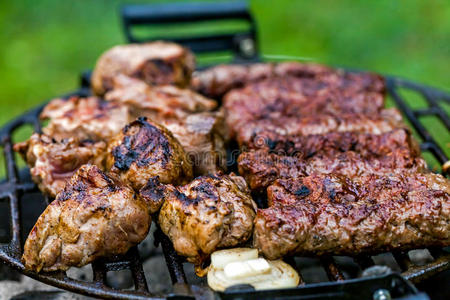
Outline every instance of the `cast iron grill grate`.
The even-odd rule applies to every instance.
[[[402,277],[395,275],[380,276],[368,286],[367,279],[346,279],[343,270],[333,257],[320,257],[321,266],[329,279],[329,283],[310,284],[301,279],[300,286],[294,289],[276,290],[263,294],[246,289],[236,289],[220,294],[214,293],[206,287],[191,285],[183,269],[183,258],[177,255],[170,242],[160,230],[155,230],[155,241],[161,245],[167,267],[173,286],[173,293],[164,295],[151,293],[143,269],[143,261],[149,256],[134,247],[124,256],[108,260],[99,260],[92,264],[93,281],[84,281],[71,278],[66,272],[44,273],[36,273],[26,270],[20,260],[22,252],[24,230],[21,217],[20,199],[38,191],[34,183],[19,175],[17,163],[12,149],[14,133],[22,127],[31,125],[36,132],[40,132],[41,126],[38,116],[42,109],[41,105],[12,121],[0,129],[0,144],[2,148],[6,167],[6,179],[0,183],[0,202],[9,203],[10,240],[0,245],[0,260],[24,274],[40,281],[60,288],[95,297],[122,299],[191,299],[195,298],[214,299],[218,298],[231,299],[242,297],[257,299],[276,297],[280,299],[299,299],[301,295],[310,297],[319,296],[337,286],[340,294],[336,294],[336,298],[357,287],[362,288],[361,293],[388,286],[392,289],[397,288],[403,292],[418,293],[415,289],[403,281]],[[443,105],[450,103],[450,95],[436,89],[393,77],[387,77],[387,92],[396,105],[404,114],[421,140],[422,151],[430,153],[442,167],[441,172],[448,175],[450,167],[446,154],[438,143],[439,139],[430,133],[423,121],[423,117],[434,117],[446,128],[450,131],[450,119]],[[256,45],[256,30],[247,6],[239,2],[235,6],[227,4],[220,6],[209,4],[200,9],[205,19],[218,17],[218,11],[226,11],[229,18],[243,18],[253,25],[247,34],[240,33],[238,37],[229,35],[220,37],[220,42],[210,43],[208,38],[196,38],[194,47],[209,47],[213,50],[230,49],[235,52],[236,61],[244,58],[248,61],[258,60],[258,52],[250,53],[240,46],[240,42],[251,40]],[[450,253],[443,249],[428,249],[434,260],[424,265],[415,265],[406,252],[391,253],[401,270],[404,278],[416,283],[450,268]],[[135,24],[166,22],[172,22],[174,11],[179,18],[183,8],[164,9],[165,13],[142,14],[142,10],[124,9],[127,37],[133,41],[128,26]],[[121,290],[110,287],[107,283],[106,276],[109,271],[130,270],[135,290]],[[425,99],[427,106],[423,108],[413,109],[401,94],[402,89],[411,91]],[[363,270],[376,264],[371,256],[359,256],[351,259]],[[76,91],[65,96],[77,95],[84,96],[90,95],[85,79],[83,87]],[[293,265],[302,275],[302,270],[292,257],[285,260]],[[200,16],[192,13],[191,18],[184,17],[184,22]],[[188,39],[177,41],[187,44]]]

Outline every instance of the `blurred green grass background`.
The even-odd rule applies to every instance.
[[[387,0],[372,1],[328,0],[304,1],[251,1],[251,7],[258,25],[261,50],[264,55],[284,55],[305,57],[313,61],[352,68],[372,70],[380,73],[396,75],[438,87],[450,92],[450,1],[426,0],[397,1]],[[0,99],[1,103],[0,120],[1,125],[44,100],[75,89],[78,85],[80,72],[93,67],[97,58],[103,51],[116,44],[125,42],[119,15],[120,6],[127,3],[154,3],[154,1],[138,1],[97,0],[69,1],[43,0],[38,2],[30,0],[2,1],[0,5]],[[450,133],[436,121],[426,121],[441,142],[446,152],[450,154]],[[411,96],[408,101],[417,104],[421,100]]]

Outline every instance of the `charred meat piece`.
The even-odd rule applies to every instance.
[[[65,187],[41,215],[27,238],[22,259],[26,268],[38,272],[42,270],[47,271],[66,270],[72,266],[80,267],[89,263],[100,257],[108,257],[126,253],[128,249],[142,241],[147,235],[151,220],[144,202],[136,197],[132,189],[114,181],[99,170],[96,166],[88,165],[82,165]]]
[[[179,143],[165,127],[141,117],[124,127],[123,130],[112,139],[108,146],[108,154],[106,160],[106,167],[110,170],[110,174],[118,178],[123,182],[127,182],[133,189],[138,190],[146,183],[148,179],[154,176],[159,176],[161,182],[165,183],[182,184],[188,182],[192,177],[192,166],[185,152]]]
[[[352,132],[334,133],[296,137],[286,137],[293,139],[289,141],[285,140],[278,142],[270,140],[265,146],[270,143],[271,148],[266,147],[259,150],[252,150],[242,153],[238,159],[239,172],[246,180],[252,190],[262,192],[278,178],[293,178],[303,177],[314,172],[329,174],[343,174],[352,178],[364,174],[385,174],[422,171],[426,169],[426,162],[420,158],[420,150],[408,129],[399,129],[379,135]]]
[[[314,173],[325,174],[344,175],[352,179],[363,175],[372,174],[384,175],[399,174],[413,174],[426,171],[426,163],[422,158],[411,156],[406,151],[396,150],[385,155],[371,155],[365,156],[355,151],[319,153],[311,157],[306,159],[296,156],[287,156],[279,155],[262,150],[258,150],[241,154],[238,159],[239,167],[239,172],[246,180],[253,191],[262,192],[271,184],[279,178],[296,180]]]
[[[253,220],[255,216],[256,206],[251,197],[243,177],[231,175],[223,175],[218,173],[199,177],[188,184],[180,187],[175,187],[171,185],[159,185],[152,179],[140,192],[141,196],[155,212],[162,205],[159,215],[159,223],[163,232],[170,238],[174,245],[175,250],[181,255],[186,256],[188,261],[194,263],[198,266],[215,250],[226,247],[232,247],[243,243],[248,240],[252,233],[253,225]]]
[[[30,168],[30,172],[33,180],[38,186],[41,191],[53,198],[62,190],[67,182],[81,165],[89,163],[97,166],[103,170],[103,163],[106,152],[106,144],[103,142],[79,141],[73,138],[63,140],[59,142],[44,134],[40,135],[35,133],[27,141],[14,145],[14,150],[20,153],[23,158]]]
[[[387,176],[369,175],[353,180],[345,176],[323,175],[313,175],[297,180],[279,180],[268,188],[268,196],[272,206],[266,209],[259,209],[255,221],[254,244],[269,259],[281,258],[286,255],[355,255],[363,253],[370,254],[394,250],[406,250],[436,246],[441,247],[450,246],[450,186],[448,181],[440,175],[429,173],[404,176],[400,174]]]
[[[372,115],[378,115],[384,106],[384,93],[375,92],[360,84],[360,80],[346,80],[344,74],[340,77],[336,75],[335,80],[322,80],[307,78],[297,78],[293,77],[275,78],[250,84],[241,89],[231,90],[224,98],[224,107],[226,111],[226,121],[233,137],[243,127],[254,121],[269,121],[290,118],[302,119],[320,114],[324,115],[339,116],[346,114]]]
[[[289,76],[301,78],[321,79],[322,80],[333,81],[336,77],[343,78],[348,81],[358,80],[361,87],[370,86],[372,91],[379,92],[384,92],[384,79],[378,75],[367,73],[350,73],[316,64],[292,62],[284,62],[276,64],[267,63],[244,65],[221,65],[194,73],[191,84],[193,89],[211,98],[220,98],[227,92],[233,89],[242,87],[247,84],[264,80],[264,79]]]
[[[118,75],[113,80],[113,89],[105,94],[105,99],[124,104],[130,107],[131,112],[134,118],[145,116],[159,122],[163,120],[175,118],[176,119],[181,119],[192,113],[211,111],[217,107],[217,102],[207,98],[188,89],[184,89],[169,85],[157,86],[150,86],[143,81],[135,78],[128,77],[124,75]]]
[[[416,156],[420,155],[420,149],[418,143],[413,137],[409,129],[403,128],[399,128],[392,131],[371,133],[354,131],[332,132],[322,134],[300,135],[287,135],[279,134],[274,131],[265,131],[258,136],[258,139],[252,140],[245,146],[246,150],[263,150],[282,155],[299,155],[306,158],[313,156],[318,152],[329,151],[338,151],[342,152],[349,151],[355,151],[363,153],[365,155],[372,154],[388,153],[400,148],[409,150],[412,155]]]
[[[186,89],[181,89],[174,86],[150,86],[139,80],[124,76],[117,76],[114,81],[114,89],[106,94],[104,98],[130,106],[133,116],[145,116],[167,127],[182,146],[192,161],[195,175],[202,175],[226,169],[226,156],[224,134],[224,120],[222,112],[211,112],[217,107],[217,102]]]
[[[286,136],[288,140],[292,136],[303,136],[325,134],[333,132],[355,132],[377,134],[385,133],[400,128],[405,128],[400,112],[396,109],[393,108],[381,110],[379,114],[373,115],[348,114],[334,115],[321,114],[299,118],[297,117],[280,117],[276,119],[266,119],[249,122],[237,130],[236,138],[238,143],[244,150],[250,148],[260,148],[266,144],[268,140],[274,137],[281,140],[281,136]]]
[[[157,41],[151,43],[122,45],[116,46],[105,52],[98,60],[92,75],[92,87],[95,94],[102,95],[113,88],[112,80],[116,76],[121,74],[142,79],[145,83],[159,85],[170,84],[183,87],[188,85],[190,81],[191,75],[195,67],[195,59],[192,53],[187,49],[177,44],[167,42]]]
[[[75,96],[67,100],[63,99],[55,99],[45,106],[45,107],[39,118],[49,121],[48,125],[42,129],[44,133],[57,140],[68,138],[76,138],[80,140],[90,139],[95,141],[108,139],[121,130],[129,121],[129,111],[126,106],[116,103],[105,101],[96,97],[83,98]]]

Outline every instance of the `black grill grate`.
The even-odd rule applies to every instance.
[[[0,144],[3,148],[6,165],[6,180],[0,184],[0,199],[9,203],[10,210],[11,238],[10,243],[0,245],[0,258],[8,264],[26,275],[48,284],[82,294],[106,298],[141,299],[150,297],[156,299],[169,297],[196,297],[200,291],[205,300],[214,297],[213,293],[205,288],[196,289],[191,285],[183,270],[183,258],[177,255],[167,237],[158,229],[155,233],[155,240],[161,245],[171,279],[174,286],[174,295],[155,295],[150,292],[144,272],[140,255],[137,247],[132,248],[125,256],[109,260],[99,260],[92,264],[93,274],[93,282],[82,281],[71,278],[64,272],[38,274],[25,270],[20,258],[22,252],[20,202],[21,197],[37,191],[35,184],[28,180],[22,180],[18,173],[17,166],[12,148],[13,144],[12,136],[17,129],[25,125],[32,125],[35,131],[40,131],[41,127],[38,116],[43,106],[39,106],[8,124],[0,130]],[[421,122],[420,117],[430,115],[437,117],[448,128],[449,119],[444,110],[440,105],[442,101],[450,102],[450,96],[436,89],[394,78],[388,76],[387,81],[388,93],[403,112],[414,128],[423,140],[422,149],[431,153],[442,165],[448,161],[445,153],[436,142],[435,138],[428,132],[425,125]],[[404,277],[414,282],[419,282],[437,273],[450,268],[450,253],[441,249],[428,249],[434,259],[431,263],[421,266],[416,266],[409,258],[407,253],[401,252],[392,253],[401,270]],[[106,282],[106,272],[115,271],[130,269],[136,290],[117,290],[108,286]],[[323,257],[319,259],[330,281],[346,282],[342,271],[333,257]],[[418,93],[426,99],[429,107],[413,110],[405,99],[399,93],[400,88],[412,90]],[[355,262],[363,269],[375,265],[373,259],[367,255],[353,258]],[[90,92],[85,87],[64,97],[75,95],[87,96]],[[300,286],[296,289],[300,292],[307,287],[312,286],[301,279]],[[286,260],[293,265],[302,274],[292,257]]]
[[[47,273],[36,273],[26,270],[20,260],[23,245],[20,200],[38,191],[34,183],[28,178],[20,176],[12,149],[13,143],[12,136],[17,129],[25,125],[31,125],[37,133],[41,131],[41,125],[38,117],[44,105],[42,105],[19,117],[0,129],[0,146],[3,147],[7,177],[0,185],[0,200],[9,204],[10,239],[8,243],[0,244],[0,260],[24,274],[45,283],[67,290],[95,297],[122,299],[191,299],[195,298],[212,299],[219,297],[223,299],[273,299],[322,299],[326,297],[352,299],[351,295],[357,299],[371,298],[374,291],[381,288],[389,289],[392,295],[417,294],[416,290],[403,279],[419,282],[450,267],[450,253],[441,249],[428,249],[434,261],[422,266],[414,265],[407,253],[392,253],[402,272],[403,277],[396,275],[380,276],[373,280],[344,278],[343,271],[332,257],[320,257],[320,263],[330,282],[315,284],[306,283],[302,277],[298,288],[265,292],[237,289],[218,294],[205,287],[201,287],[190,284],[183,268],[183,258],[177,255],[170,241],[158,228],[155,232],[155,242],[160,243],[173,286],[173,294],[159,295],[150,293],[142,263],[147,257],[135,247],[123,256],[108,260],[99,260],[92,264],[93,281],[83,281],[71,278],[65,272]],[[176,5],[126,8],[122,11],[125,33],[130,42],[143,41],[133,36],[131,29],[133,25],[160,24],[175,22],[194,22],[199,20],[222,19],[242,19],[250,24],[250,29],[246,32],[213,37],[184,38],[175,40],[191,47],[197,52],[231,50],[236,61],[254,61],[259,59],[255,24],[246,3],[235,2],[218,4],[213,3]],[[443,174],[450,172],[450,164],[445,153],[427,129],[421,119],[425,117],[434,116],[449,130],[450,120],[441,103],[450,103],[450,95],[436,89],[393,77],[387,77],[387,90],[398,108],[402,111],[422,141],[421,147],[424,152],[429,152],[442,166]],[[120,290],[111,288],[106,281],[107,272],[127,269],[131,271],[135,290]],[[400,94],[401,89],[411,90],[426,100],[427,107],[414,110]],[[375,265],[374,260],[369,256],[359,256],[352,259],[362,270]],[[84,77],[81,89],[65,96],[78,95],[89,96],[88,77]],[[291,256],[285,260],[295,267],[301,276],[302,270]],[[48,204],[48,199],[32,199],[37,201],[42,200]]]

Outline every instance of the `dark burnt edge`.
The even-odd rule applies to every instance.
[[[18,177],[16,164],[12,148],[13,142],[11,138],[13,131],[24,124],[31,124],[36,132],[42,131],[39,116],[45,104],[43,104],[5,125],[0,131],[0,146],[4,146],[4,153],[7,170],[7,181],[0,183],[0,198],[9,202],[11,217],[11,230],[13,238],[9,244],[0,244],[0,258],[13,268],[28,276],[48,284],[74,292],[96,297],[122,299],[163,299],[148,292],[138,251],[133,249],[124,257],[111,260],[98,261],[92,264],[95,278],[93,282],[82,281],[67,277],[66,272],[42,273],[36,273],[25,269],[21,262],[20,215],[19,199],[25,193],[37,191],[36,185],[29,182],[20,182]],[[423,150],[428,150],[441,162],[447,159],[444,153],[430,136],[417,117],[430,114],[438,117],[442,120],[443,115],[434,109],[413,111],[396,91],[398,87],[414,90],[424,96],[431,105],[437,105],[440,100],[450,103],[450,96],[438,90],[422,85],[391,77],[386,77],[388,92],[424,140],[421,146]],[[417,283],[438,273],[450,268],[450,253],[439,249],[429,249],[434,261],[423,266],[416,266],[410,263],[407,253],[393,253],[399,266],[405,269],[401,276],[413,282]],[[182,287],[182,296],[192,299],[193,295],[187,283],[182,264],[183,258],[177,255],[169,239],[163,233],[161,242],[168,269],[175,287]],[[107,271],[130,269],[137,291],[117,290],[111,288],[104,284]],[[325,270],[331,279],[339,280],[342,274],[334,261],[328,258],[322,259]],[[359,256],[353,259],[363,270],[374,263],[370,256]],[[90,93],[88,88],[84,87],[77,91],[63,96],[65,98],[76,95],[87,97]],[[167,297],[177,297],[179,294],[172,294]],[[310,287],[311,283],[304,286]],[[46,198],[49,203],[51,199]]]

